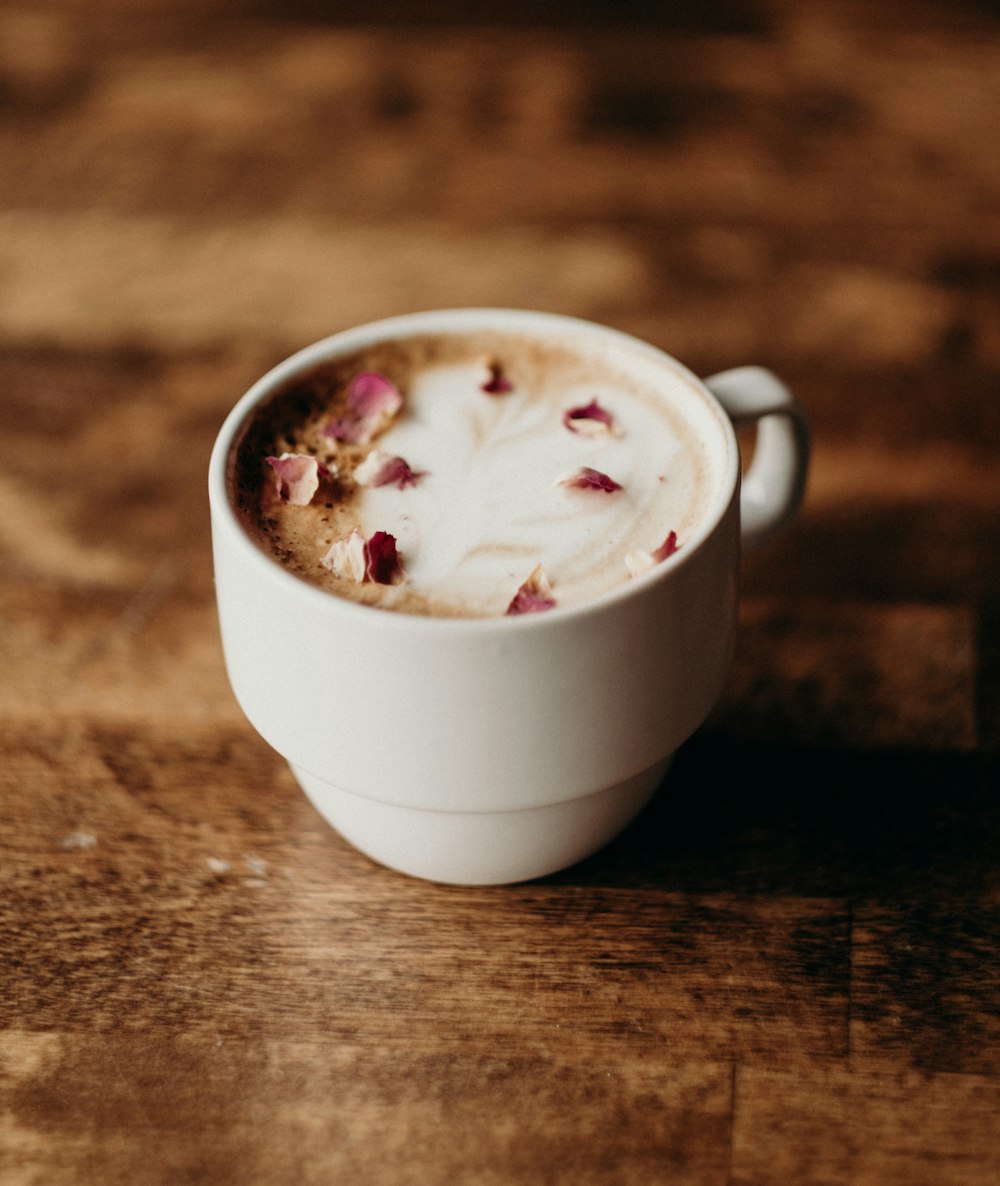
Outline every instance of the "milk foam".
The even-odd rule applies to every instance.
[[[429,474],[417,487],[403,491],[387,487],[364,490],[358,503],[361,522],[393,533],[404,556],[409,582],[436,600],[455,601],[474,613],[501,614],[522,581],[541,563],[561,605],[589,599],[626,579],[625,555],[630,548],[656,548],[670,529],[686,534],[700,515],[698,461],[677,437],[664,432],[662,417],[637,400],[587,384],[562,387],[559,400],[540,400],[521,388],[495,398],[479,393],[480,371],[472,365],[439,367],[416,378],[407,397],[407,415],[384,435],[379,446]],[[562,411],[589,403],[594,394],[614,418],[622,434],[591,438],[568,430],[562,423]],[[585,465],[603,471],[623,487],[614,493],[556,485],[559,478]]]
[[[270,537],[270,549],[303,575],[343,595],[391,609],[456,616],[499,616],[536,565],[542,565],[560,607],[588,601],[630,579],[624,557],[633,549],[652,551],[674,530],[682,544],[704,518],[718,489],[720,470],[713,413],[684,377],[657,366],[646,376],[572,353],[553,351],[541,366],[537,344],[530,356],[514,348],[494,353],[515,385],[511,392],[494,396],[481,391],[486,360],[480,347],[440,361],[419,361],[407,375],[392,375],[403,391],[405,407],[374,444],[385,453],[399,455],[425,476],[411,488],[349,486],[345,505],[269,508],[279,531]],[[344,585],[317,564],[327,545],[354,524],[366,535],[385,530],[396,537],[407,576],[403,586]],[[596,400],[614,419],[616,432],[593,437],[567,429],[563,413]],[[614,493],[560,486],[557,480],[583,466],[606,473],[623,487]],[[317,442],[321,414],[301,441]],[[267,516],[268,484],[261,493],[260,515]],[[339,446],[327,441],[334,459]]]

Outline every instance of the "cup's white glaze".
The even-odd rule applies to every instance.
[[[415,314],[347,331],[302,350],[262,378],[235,407],[218,436],[210,467],[210,496],[217,595],[224,654],[233,691],[252,724],[288,762],[304,790],[329,822],[369,856],[396,869],[433,880],[491,885],[541,876],[577,861],[602,846],[630,821],[653,793],[674,750],[702,723],[721,691],[734,647],[740,544],[740,455],[729,415],[707,386],[672,358],[615,330],[548,314],[486,309]],[[710,512],[680,550],[651,571],[584,605],[513,618],[469,619],[423,617],[374,609],[333,596],[289,573],[251,542],[233,509],[228,490],[230,457],[241,430],[259,401],[316,363],[388,338],[486,328],[594,345],[660,365],[712,411],[712,442],[725,476]],[[777,444],[761,439],[747,484],[755,494],[753,535],[761,538],[790,517],[802,495],[808,447],[802,411],[771,375],[751,367],[708,381],[742,420],[765,414]]]

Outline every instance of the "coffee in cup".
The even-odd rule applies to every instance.
[[[247,533],[269,555],[298,576],[336,595],[386,610],[447,617],[494,617],[517,611],[520,603],[548,609],[583,604],[645,571],[659,551],[680,549],[710,512],[725,478],[720,456],[707,447],[720,414],[680,373],[645,375],[611,357],[596,343],[590,348],[499,330],[414,335],[376,343],[298,374],[254,410],[236,445],[232,475],[234,503]],[[364,544],[391,539],[392,558],[377,580],[364,566]],[[516,600],[533,575],[547,596]]]

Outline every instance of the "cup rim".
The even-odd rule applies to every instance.
[[[257,379],[231,409],[215,438],[208,471],[209,499],[213,531],[225,531],[244,559],[266,578],[284,586],[288,596],[300,596],[331,613],[355,615],[370,628],[434,630],[534,630],[595,614],[633,598],[688,564],[714,533],[739,495],[741,473],[738,444],[732,421],[702,379],[671,354],[629,333],[581,318],[555,313],[503,307],[463,307],[426,310],[388,317],[336,332],[293,352]],[[581,603],[555,607],[547,613],[474,617],[411,614],[358,603],[336,595],[292,573],[257,545],[241,524],[229,494],[229,459],[239,434],[255,408],[274,391],[323,361],[393,338],[448,331],[467,332],[497,327],[511,332],[579,334],[604,339],[622,349],[635,351],[669,370],[690,386],[714,415],[726,447],[718,496],[681,548],[649,570]]]

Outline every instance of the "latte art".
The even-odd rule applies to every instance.
[[[540,571],[549,592],[531,608],[558,608],[588,601],[642,573],[636,555],[657,562],[682,546],[712,505],[722,476],[705,443],[711,409],[683,375],[662,366],[637,366],[561,344],[508,335],[455,335],[415,338],[378,344],[359,354],[315,367],[258,408],[237,446],[233,469],[233,496],[248,533],[290,571],[338,595],[390,610],[446,616],[496,617],[527,603],[517,594],[530,575]],[[386,579],[372,580],[359,551],[375,536],[394,539],[399,562]],[[277,474],[309,468],[315,458],[316,487],[305,505],[290,499]],[[379,394],[378,423],[367,424],[359,392]]]

